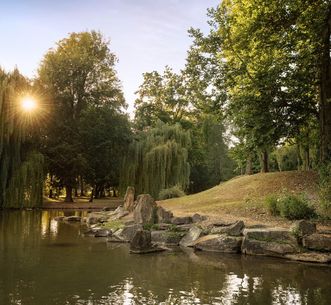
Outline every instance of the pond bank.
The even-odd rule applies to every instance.
[[[113,211],[91,212],[82,220],[89,228],[85,234],[100,237],[107,237],[109,242],[129,242],[133,253],[148,253],[155,249],[166,248],[172,246],[190,247],[197,251],[224,253],[240,253],[245,255],[268,256],[298,261],[327,264],[331,262],[331,232],[317,230],[316,224],[306,221],[297,221],[291,228],[271,227],[263,225],[247,225],[240,219],[232,222],[220,221],[211,223],[207,216],[197,214],[181,217],[175,217],[172,213],[157,205],[153,198],[148,194],[138,196],[136,203],[124,203],[124,207],[120,207]],[[76,221],[81,219],[62,218],[57,220]],[[132,211],[128,211],[124,208],[129,206]]]

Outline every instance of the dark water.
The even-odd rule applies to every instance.
[[[0,305],[19,304],[25,305],[82,304],[214,304],[309,304],[324,305],[331,304],[331,266],[320,266],[294,263],[270,258],[261,258],[230,255],[208,255],[200,253],[178,251],[144,255],[129,254],[127,245],[106,243],[104,239],[86,237],[82,235],[84,228],[77,224],[56,223],[52,218],[62,213],[53,211],[33,212],[0,212]]]

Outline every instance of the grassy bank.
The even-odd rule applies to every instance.
[[[292,171],[288,172],[261,173],[248,176],[239,176],[203,192],[179,198],[171,199],[159,202],[164,208],[172,210],[175,214],[180,215],[196,213],[204,214],[214,218],[220,218],[226,220],[232,220],[240,218],[251,224],[258,223],[279,224],[286,225],[290,222],[280,218],[271,216],[267,209],[265,201],[267,195],[280,193],[286,191],[294,193],[304,193],[313,201],[317,199],[318,188],[317,183],[318,178],[316,172],[306,171]]]

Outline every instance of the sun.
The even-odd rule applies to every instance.
[[[37,107],[37,103],[35,99],[31,97],[24,97],[21,101],[21,106],[23,111],[27,112],[31,112],[35,110]]]

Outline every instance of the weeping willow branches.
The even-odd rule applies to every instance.
[[[24,118],[19,110],[19,97],[29,86],[26,80],[21,76],[17,70],[10,74],[6,73],[0,69],[0,208],[9,207],[11,208],[28,207],[41,205],[42,201],[43,169],[43,158],[41,154],[34,151],[29,139],[30,137],[30,131],[24,123]]]
[[[170,126],[159,121],[156,127],[140,134],[136,140],[132,143],[123,165],[121,180],[121,185],[123,189],[130,185],[134,185],[138,193],[149,193],[157,199],[160,191],[174,186],[179,186],[183,191],[188,187],[190,171],[190,167],[188,161],[188,149],[191,144],[190,136],[188,132],[183,130],[178,124]]]

